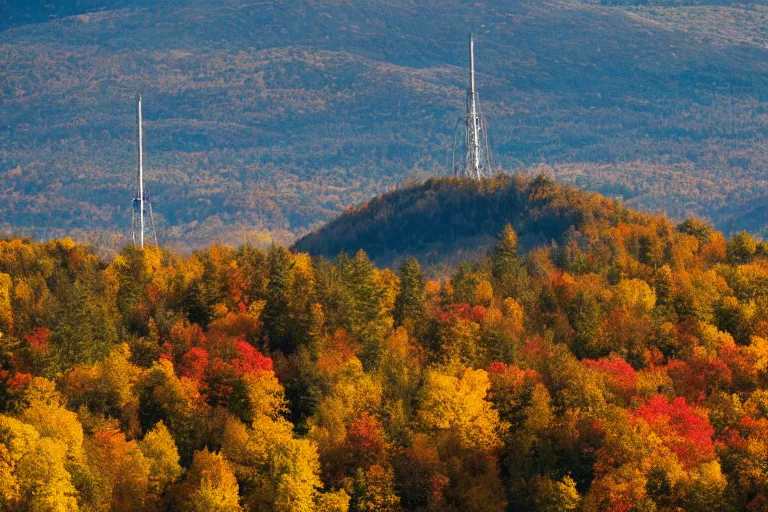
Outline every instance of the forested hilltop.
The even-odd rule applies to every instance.
[[[674,225],[664,218],[621,210],[610,200],[552,187],[535,211],[559,210],[562,225],[542,233],[553,238],[521,248],[512,225],[503,226],[484,258],[456,265],[448,279],[426,280],[418,260],[408,259],[395,271],[376,268],[364,251],[328,260],[274,246],[267,250],[214,246],[185,257],[156,248],[125,247],[112,261],[103,261],[89,248],[65,239],[39,243],[18,239],[0,240],[0,509],[12,511],[397,511],[641,511],[765,510],[768,501],[768,245],[742,232],[729,239],[697,220]]]
[[[525,248],[552,243],[579,243],[577,233],[590,225],[619,223],[647,225],[653,223],[653,217],[627,208],[620,202],[556,183],[544,175],[531,179],[521,175],[512,176],[500,175],[491,179],[473,180],[458,178],[433,178],[421,183],[415,183],[378,196],[359,206],[350,208],[327,224],[298,240],[293,247],[298,251],[331,258],[342,252],[353,254],[360,248],[377,264],[385,266],[398,265],[408,256],[414,256],[423,264],[440,269],[463,260],[475,260],[483,256],[493,244],[499,232],[508,224],[512,225]]]
[[[93,243],[112,256],[127,240],[136,176],[135,94],[144,93],[145,176],[162,242],[187,253],[216,241],[240,245],[244,238],[265,248],[274,240],[288,245],[341,211],[407,180],[446,174],[457,118],[464,112],[467,82],[467,31],[476,32],[477,88],[488,123],[494,161],[511,172],[548,173],[560,180],[616,198],[644,211],[665,212],[672,218],[707,217],[727,235],[745,229],[757,235],[765,230],[768,208],[768,8],[764,1],[694,0],[488,0],[484,2],[425,0],[332,1],[328,0],[80,0],[76,1],[0,0],[0,214],[0,234],[15,233],[46,239],[68,236]]]

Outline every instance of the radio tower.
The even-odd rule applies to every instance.
[[[158,246],[151,203],[148,191],[145,189],[143,181],[143,142],[142,119],[142,100],[140,94],[137,98],[138,151],[138,185],[137,194],[133,200],[132,207],[132,237],[134,245],[137,245],[137,239],[138,237],[138,245],[143,248],[145,244],[145,218],[148,217],[152,236],[155,246]],[[137,225],[139,231],[137,236]]]
[[[491,165],[487,131],[487,122],[480,109],[478,94],[475,88],[474,67],[474,43],[473,34],[469,35],[469,53],[470,61],[469,88],[467,92],[467,110],[465,115],[458,119],[455,131],[452,157],[451,170],[454,175],[474,179],[480,179],[484,177],[489,177],[493,174]],[[465,129],[465,158],[463,162],[456,161],[456,154],[459,130],[462,123]]]

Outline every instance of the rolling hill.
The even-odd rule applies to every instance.
[[[519,175],[480,180],[457,178],[435,178],[380,195],[367,203],[349,210],[322,227],[298,240],[292,249],[330,259],[342,252],[351,255],[362,249],[379,266],[397,267],[408,256],[413,256],[436,272],[461,261],[480,260],[497,241],[498,236],[508,223],[515,229],[523,249],[565,243],[576,231],[589,231],[593,225],[616,225],[620,222],[630,225],[650,225],[654,216],[636,212],[600,195],[557,184],[545,177],[529,179]]]
[[[464,104],[467,29],[476,31],[480,97],[489,121],[494,155],[505,169],[541,174],[625,200],[628,205],[678,218],[702,214],[727,232],[744,228],[760,234],[767,228],[766,136],[768,132],[768,8],[763,3],[677,6],[602,5],[572,0],[455,2],[389,0],[323,1],[176,0],[158,4],[141,0],[83,1],[64,8],[5,0],[0,7],[0,170],[0,230],[42,237],[69,235],[110,248],[126,242],[135,156],[134,95],[141,90],[145,99],[146,165],[163,243],[185,250],[213,241],[290,242],[345,209],[409,179],[443,174],[455,122]]]

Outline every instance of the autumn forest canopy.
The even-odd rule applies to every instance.
[[[527,207],[528,224],[513,219],[501,226],[485,254],[433,270],[406,256],[393,269],[375,266],[364,250],[322,257],[274,246],[268,248],[212,246],[184,257],[163,249],[126,247],[110,261],[67,239],[38,243],[13,237],[0,242],[0,509],[12,511],[518,511],[642,511],[765,510],[768,500],[768,245],[740,232],[729,239],[697,219],[675,224],[665,218],[633,212],[610,200],[540,180],[432,181],[397,194],[459,193],[473,188],[502,192]],[[456,216],[477,214],[480,209],[466,205]]]
[[[0,512],[768,512],[768,243],[760,240],[768,234],[768,0],[420,0],[164,0],[0,0],[0,408]],[[498,175],[480,181],[446,177],[455,121],[466,109],[467,28],[476,34],[476,79]],[[135,94],[143,94],[143,171],[161,247],[127,244],[136,184]]]

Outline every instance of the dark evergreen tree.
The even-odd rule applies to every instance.
[[[201,283],[196,280],[190,284],[179,305],[189,322],[201,325],[207,325],[211,320],[213,314],[211,306],[205,301],[201,287]]]
[[[352,285],[357,299],[358,309],[364,321],[372,321],[376,319],[380,311],[380,304],[381,294],[376,284],[375,277],[376,270],[374,265],[363,250],[359,250],[352,261],[353,279]]]
[[[104,357],[117,339],[114,308],[110,308],[110,301],[96,289],[80,281],[71,282],[64,271],[58,270],[54,277],[54,288],[59,306],[56,312],[52,326],[51,342],[53,349],[48,370],[53,374],[67,370],[80,363],[92,363]]]
[[[349,320],[353,310],[353,298],[344,278],[344,272],[340,267],[339,259],[349,261],[349,258],[344,255],[340,254],[335,265],[322,257],[315,261],[315,271],[317,294],[317,301],[320,305],[324,316],[324,322],[331,331],[340,328],[349,329]]]
[[[135,246],[130,245],[125,247],[120,254],[124,264],[119,266],[117,275],[118,285],[116,300],[118,309],[122,317],[124,326],[128,333],[143,336],[148,336],[146,308],[141,306],[147,303],[147,288],[151,278],[146,268],[145,255],[143,250]]]
[[[266,256],[264,252],[246,244],[238,249],[235,255],[235,258],[241,270],[241,274],[244,282],[244,294],[247,302],[251,302],[255,300],[266,299],[266,294],[269,269]]]
[[[655,233],[641,235],[638,242],[639,251],[638,256],[639,261],[655,269],[658,268],[664,264],[666,245],[665,240]]]
[[[597,344],[601,329],[602,317],[599,304],[595,296],[582,290],[576,296],[569,306],[568,311],[569,322],[574,331],[573,342],[571,348],[574,353],[577,357],[601,357],[608,354],[601,353]]]
[[[525,297],[530,287],[530,279],[521,259],[517,253],[518,236],[511,226],[507,224],[501,234],[499,240],[491,252],[491,269],[493,280],[493,289],[500,297],[512,297],[519,300]]]
[[[473,304],[474,300],[475,290],[481,280],[473,265],[468,262],[461,262],[458,266],[455,272],[451,275],[452,299],[453,303],[462,303]]]
[[[269,277],[269,285],[266,305],[262,316],[268,345],[272,350],[279,350],[285,353],[292,353],[296,347],[296,341],[292,339],[291,312],[290,298],[293,269],[290,253],[285,248],[274,245],[270,249],[268,255]]]
[[[205,269],[198,284],[201,300],[212,311],[214,305],[223,304],[230,306],[234,306],[230,303],[228,280],[228,275],[231,270],[228,264],[231,260],[231,249],[223,248],[215,245],[205,251],[200,251],[195,254]]]
[[[396,298],[393,317],[397,325],[404,325],[406,320],[410,319],[414,322],[418,322],[423,318],[425,310],[425,284],[422,270],[418,261],[414,257],[409,257],[402,266],[399,273],[400,283],[400,289]]]

